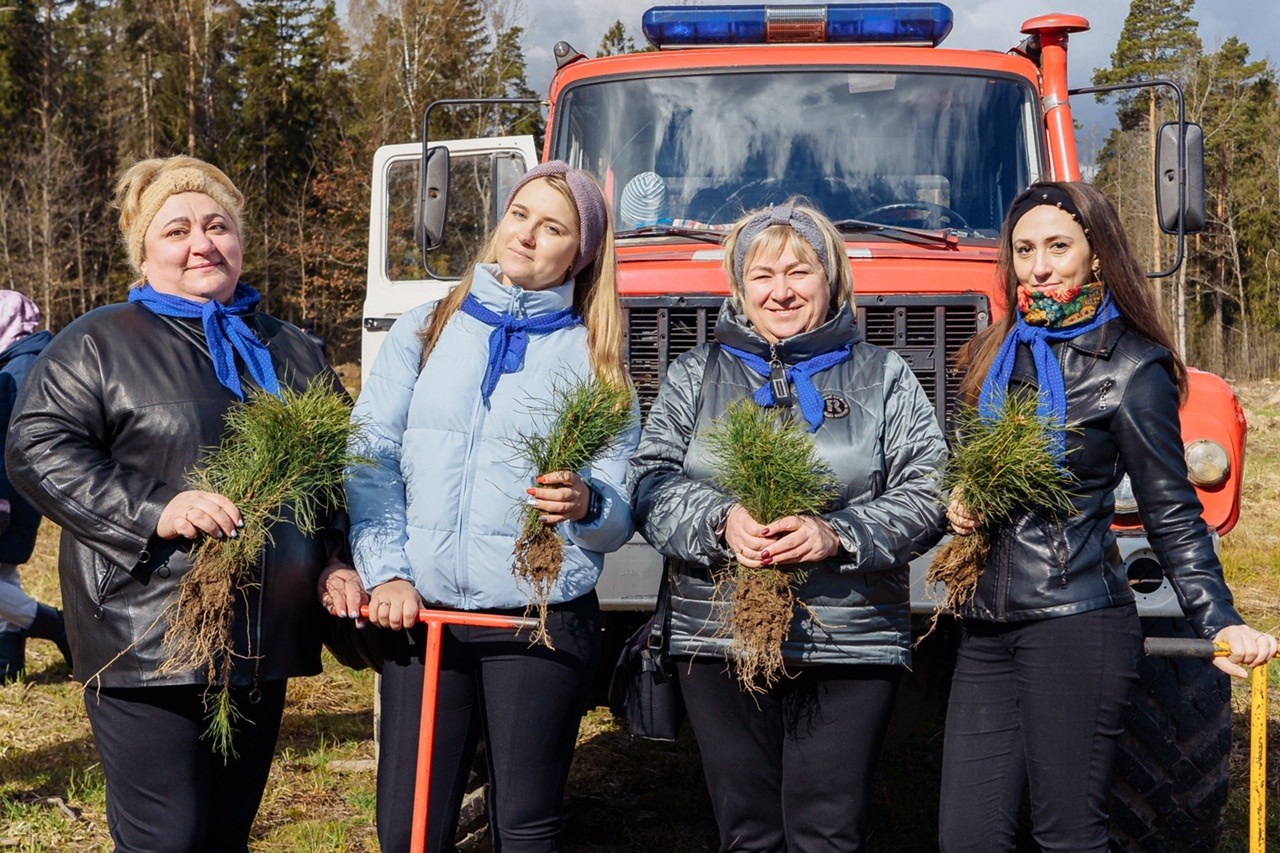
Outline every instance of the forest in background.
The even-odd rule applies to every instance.
[[[122,168],[139,157],[188,153],[219,164],[246,193],[246,275],[274,314],[314,330],[328,341],[335,362],[351,361],[358,355],[368,233],[369,171],[373,153],[383,143],[420,140],[423,110],[434,99],[534,95],[526,81],[521,0],[349,0],[344,20],[331,0],[116,0],[8,0],[0,9],[0,163],[0,287],[26,292],[38,303],[54,331],[93,307],[122,299],[132,277],[118,242],[111,186]],[[1187,262],[1170,278],[1157,280],[1163,304],[1192,364],[1233,377],[1280,376],[1280,256],[1273,244],[1280,227],[1280,111],[1274,66],[1235,37],[1208,51],[1197,36],[1193,0],[1134,0],[1108,68],[1095,71],[1095,84],[1161,78],[1175,80],[1186,92],[1187,118],[1205,127],[1207,229],[1187,241]],[[1167,266],[1176,252],[1172,239],[1152,233],[1152,128],[1176,116],[1170,96],[1143,92],[1116,97],[1119,119],[1102,146],[1093,180],[1118,204],[1135,245],[1153,270]],[[541,132],[543,119],[535,110],[441,111],[432,117],[432,137]],[[597,55],[638,49],[622,21],[602,34]]]

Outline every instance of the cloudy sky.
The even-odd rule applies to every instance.
[[[1130,5],[1122,0],[953,0],[949,3],[956,22],[943,47],[1005,50],[1021,40],[1020,23],[1031,17],[1056,11],[1083,16],[1090,21],[1091,31],[1070,36],[1069,79],[1072,86],[1089,85],[1094,68],[1108,65]],[[526,32],[525,48],[531,86],[541,94],[545,93],[553,68],[552,47],[562,39],[589,56],[593,56],[605,31],[617,20],[622,20],[631,36],[643,44],[640,23],[643,11],[663,0],[523,0]],[[1249,44],[1252,56],[1276,56],[1280,42],[1280,3],[1275,0],[1199,0],[1191,14],[1200,24],[1200,35],[1206,49],[1211,49],[1234,34]],[[1083,123],[1082,145],[1091,135],[1099,140],[1103,134],[1097,128],[1109,124],[1107,111],[1088,102],[1074,104],[1077,119]],[[668,5],[691,5],[678,0],[664,0]]]

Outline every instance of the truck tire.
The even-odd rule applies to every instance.
[[[1230,679],[1205,659],[1144,657],[1140,667],[1140,680],[1126,716],[1126,729],[1119,744],[1111,791],[1111,847],[1117,851],[1208,853],[1217,849],[1223,830],[1223,810],[1227,800],[1231,726]],[[1183,619],[1144,619],[1144,632],[1147,636],[1195,637]]]

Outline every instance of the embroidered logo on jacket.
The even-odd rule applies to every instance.
[[[824,403],[823,417],[838,419],[848,416],[850,409],[849,404],[841,396],[834,394],[830,394],[823,397]]]

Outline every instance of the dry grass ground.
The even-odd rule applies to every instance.
[[[280,745],[252,843],[254,851],[377,851],[373,829],[372,718],[373,679],[369,673],[348,671],[328,660],[325,675],[292,683]],[[28,646],[28,681],[0,688],[0,848],[22,851],[103,851],[112,849],[104,818],[104,788],[85,717],[81,688],[71,681],[52,644],[35,641]],[[590,853],[634,851],[701,851],[714,849],[715,834],[693,739],[687,730],[674,747],[632,741],[598,708],[584,723],[568,794],[568,849]],[[1239,604],[1254,623],[1274,631],[1280,625],[1280,384],[1259,384],[1239,388],[1250,422],[1244,508],[1239,526],[1223,542],[1224,561]],[[912,853],[932,850],[941,731],[926,727],[884,755],[876,791],[869,849],[877,853]],[[1237,730],[1225,852],[1246,850],[1247,814],[1248,689],[1243,683],[1236,687]],[[24,571],[24,582],[42,601],[58,601],[54,533],[47,525],[35,557]],[[1270,714],[1269,837],[1280,840],[1280,709],[1275,701]],[[1273,666],[1272,685],[1280,684],[1280,666]]]

